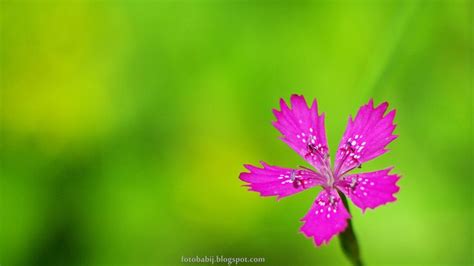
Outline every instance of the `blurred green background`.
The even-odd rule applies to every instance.
[[[398,139],[390,145],[391,152],[363,166],[365,171],[393,165],[402,178],[397,202],[363,214],[352,205],[353,222],[361,244],[363,259],[370,265],[473,265],[472,88],[472,2],[466,1],[176,1],[24,1],[2,0],[1,5],[1,94],[0,265],[181,265],[181,256],[266,257],[266,265],[348,265],[335,238],[328,246],[317,248],[298,231],[304,216],[318,192],[316,188],[278,202],[246,191],[238,177],[244,163],[256,163],[260,160],[287,167],[306,165],[299,156],[278,139],[279,134],[271,125],[273,108],[277,107],[279,98],[295,93],[318,99],[322,111],[326,112],[326,127],[330,147],[335,151],[348,117],[372,97],[377,103],[388,101],[397,111]]]

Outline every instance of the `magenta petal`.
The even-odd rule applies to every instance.
[[[374,108],[372,99],[369,103],[361,107],[353,121],[350,117],[343,137],[339,145],[335,161],[335,173],[338,177],[363,163],[383,154],[388,151],[385,147],[398,136],[392,134],[396,126],[393,123],[396,111],[393,110],[384,115],[389,104],[385,102]]]
[[[291,110],[283,99],[280,100],[281,111],[274,110],[274,114],[277,120],[273,124],[283,135],[282,140],[286,143],[321,173],[329,169],[328,152],[328,148],[324,124],[324,114],[318,115],[318,108],[316,99],[309,108],[304,97],[299,95],[291,95]]]
[[[347,219],[351,218],[336,190],[334,189],[329,190],[325,189],[319,193],[319,194],[313,205],[305,217],[301,219],[304,223],[300,230],[302,232],[308,237],[313,237],[316,245],[319,246],[324,243],[328,243],[332,237],[344,231],[347,226]]]
[[[373,209],[379,206],[396,200],[394,194],[398,192],[399,188],[396,184],[400,177],[395,174],[389,174],[392,168],[388,168],[386,169],[372,172],[349,175],[338,181],[336,185],[343,193],[353,201],[353,203],[364,211],[368,207]]]
[[[244,172],[240,174],[240,179],[248,183],[249,190],[259,192],[261,196],[278,196],[278,199],[297,193],[315,186],[320,185],[324,182],[323,178],[317,173],[309,170],[301,169],[284,168],[276,166],[271,166],[261,161],[263,168],[259,168],[251,165],[244,165],[250,172]]]

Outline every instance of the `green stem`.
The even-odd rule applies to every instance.
[[[345,231],[340,234],[339,237],[342,249],[343,249],[344,253],[354,266],[364,266],[360,254],[359,245],[352,226],[350,218],[348,221],[348,225]],[[344,194],[340,193],[340,195],[344,205],[350,214],[350,211],[347,199]]]

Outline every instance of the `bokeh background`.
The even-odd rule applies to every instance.
[[[333,153],[341,137],[348,117],[372,97],[377,103],[388,101],[397,111],[398,139],[390,145],[391,152],[363,166],[365,171],[393,165],[402,178],[397,202],[363,214],[352,205],[353,221],[367,265],[473,265],[472,88],[472,1],[150,1],[25,1],[3,0],[1,4],[1,94],[0,265],[181,265],[181,256],[265,257],[267,265],[349,265],[342,253],[337,239],[318,249],[298,231],[301,217],[307,212],[319,189],[313,189],[278,202],[246,191],[238,177],[244,163],[266,162],[289,167],[307,164],[278,138],[279,134],[271,125],[272,112],[281,97],[288,99],[291,93],[302,93],[309,99],[317,98],[322,111],[326,112],[327,134]]]

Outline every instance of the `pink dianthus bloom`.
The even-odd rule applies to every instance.
[[[251,172],[244,172],[240,174],[240,179],[248,183],[249,190],[259,192],[261,196],[277,196],[277,199],[295,194],[315,186],[322,186],[323,190],[319,194],[307,214],[301,219],[304,223],[300,231],[308,237],[313,237],[317,246],[330,241],[332,237],[344,231],[351,216],[345,207],[339,194],[338,190],[346,195],[357,206],[364,212],[366,208],[375,208],[379,206],[396,200],[393,194],[400,190],[396,184],[400,177],[395,174],[389,174],[392,168],[371,172],[350,174],[350,171],[361,166],[361,164],[377,157],[388,151],[385,147],[398,136],[392,134],[396,126],[392,123],[395,116],[395,109],[385,114],[389,103],[385,102],[374,108],[373,99],[359,109],[354,120],[350,117],[344,134],[336,153],[334,167],[331,166],[324,124],[324,113],[318,115],[318,108],[316,99],[309,108],[304,97],[299,95],[291,95],[291,110],[284,100],[280,100],[281,111],[273,110],[275,116],[277,120],[272,124],[284,135],[280,138],[308,162],[315,170],[304,167],[300,167],[295,169],[272,166],[262,162],[262,168],[250,165],[244,165]]]

